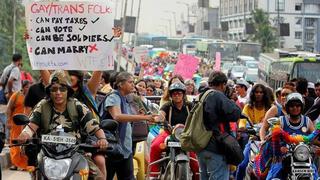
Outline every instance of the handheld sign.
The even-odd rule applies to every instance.
[[[196,71],[198,67],[198,59],[191,55],[180,54],[178,58],[179,59],[176,65],[175,66],[173,75],[177,74],[181,75],[184,79],[192,79],[193,77],[193,75]]]
[[[50,1],[44,2],[32,2],[26,5],[26,22],[28,34],[27,45],[31,65],[33,70],[50,69],[81,70],[104,70],[113,69],[114,65],[114,59],[112,43],[113,39],[113,34],[112,30],[113,26],[114,9],[113,0],[106,0],[102,2],[55,2]]]
[[[215,65],[214,71],[215,70],[216,71],[220,71],[221,69],[221,53],[220,52],[216,52]]]

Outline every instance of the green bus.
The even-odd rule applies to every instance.
[[[265,73],[265,78],[263,79],[265,83],[266,83],[271,87],[275,89],[281,87],[287,82],[291,79],[296,78],[302,77],[306,78],[309,82],[314,82],[314,83],[320,80],[320,58],[318,57],[288,57],[284,58],[280,58],[280,60],[271,62],[269,68],[270,68],[268,73]],[[260,65],[259,66],[259,72],[263,71]]]

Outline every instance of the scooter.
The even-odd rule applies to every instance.
[[[71,134],[64,132],[63,126],[58,126],[54,131],[48,134],[42,135],[41,138],[36,137],[30,140],[25,143],[21,143],[17,140],[12,140],[13,146],[26,146],[31,144],[36,145],[40,150],[37,157],[36,166],[32,168],[28,167],[34,172],[34,179],[38,180],[47,179],[68,179],[81,180],[89,178],[89,165],[88,161],[84,155],[83,156],[84,152],[89,152],[93,153],[98,151],[99,147],[93,145],[87,144],[82,144],[78,143],[77,138]],[[20,114],[14,116],[13,120],[16,125],[26,125],[30,122],[27,116]],[[103,129],[107,129],[114,124],[111,122],[102,121],[99,126]],[[108,147],[107,151],[112,149],[112,147]]]

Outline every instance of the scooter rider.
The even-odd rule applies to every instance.
[[[286,111],[288,115],[278,117],[280,118],[280,125],[283,130],[287,132],[291,135],[308,135],[314,131],[314,126],[311,120],[306,116],[302,115],[303,110],[304,106],[304,101],[302,95],[299,93],[292,93],[287,96],[287,98],[285,104]],[[283,175],[282,170],[282,164],[280,163],[276,163],[272,164],[269,172],[267,178],[268,179],[278,178],[283,179],[282,176]]]
[[[73,98],[71,98],[73,91],[70,85],[70,81],[69,77],[62,71],[56,71],[50,76],[50,80],[49,84],[46,88],[47,98],[39,102],[36,106],[32,112],[30,116],[30,123],[25,127],[21,133],[18,138],[21,142],[25,142],[26,140],[31,138],[36,132],[40,132],[40,134],[46,134],[50,132],[60,125],[63,127],[65,132],[71,133],[80,139],[81,137],[80,131],[84,131],[90,135],[94,135],[98,138],[97,145],[102,149],[107,148],[108,144],[103,130],[99,128],[99,123],[93,116],[90,110],[83,104],[77,100]],[[74,101],[78,116],[79,122],[74,122],[69,114],[69,110],[67,105],[70,101]],[[44,123],[49,120],[43,118],[46,111],[45,108],[49,104],[51,108],[51,113],[49,123]],[[99,171],[98,168],[95,168],[96,171]]]
[[[169,90],[171,101],[164,104],[161,108],[160,113],[160,117],[162,121],[165,120],[172,126],[179,124],[184,124],[190,111],[192,107],[192,103],[186,100],[186,88],[184,84],[180,82],[177,82],[170,85]],[[161,153],[163,150],[160,146],[170,134],[169,130],[165,130],[160,134],[152,141],[150,155],[150,163],[157,161],[161,158]],[[192,179],[197,179],[198,174],[199,170],[199,166],[197,162],[191,161],[190,162],[191,169],[194,175]],[[156,172],[159,172],[159,166],[156,164],[151,166],[150,174],[151,178],[156,178]],[[195,159],[196,157],[195,153],[190,152],[190,156]]]

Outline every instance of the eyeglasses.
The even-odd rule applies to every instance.
[[[152,89],[148,89],[145,91],[149,92],[153,92],[153,90]]]
[[[183,95],[183,92],[179,91],[175,91],[177,92],[174,92],[173,91],[172,96],[179,96]]]
[[[54,93],[58,92],[58,90],[61,92],[66,92],[67,91],[67,87],[65,86],[62,86],[58,87],[52,87],[50,88],[50,92]]]
[[[281,93],[281,96],[284,97],[288,96],[290,94],[288,93]]]

